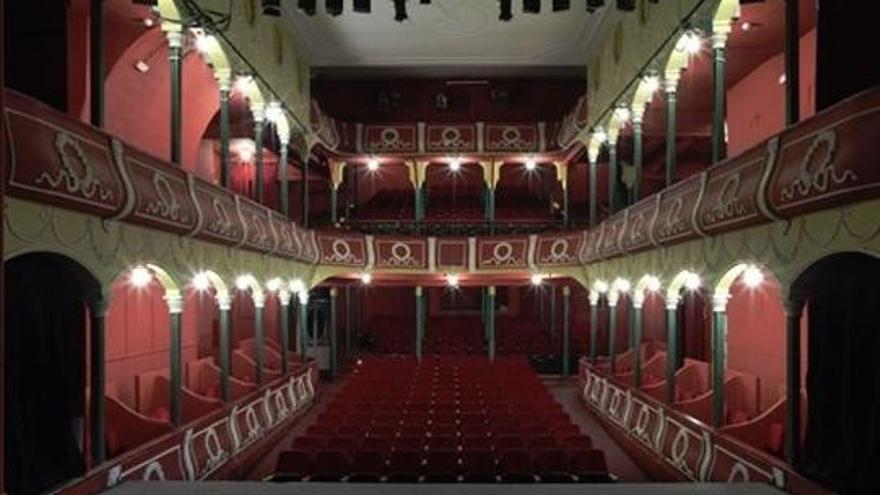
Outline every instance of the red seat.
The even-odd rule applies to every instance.
[[[607,478],[607,467],[604,454],[601,450],[593,449],[588,450],[580,450],[569,453],[569,472],[579,477],[583,481],[584,478]]]
[[[557,447],[557,443],[554,437],[543,435],[541,436],[533,437],[529,442],[529,448],[534,449],[551,449]]]
[[[344,452],[338,451],[321,451],[316,454],[313,468],[314,472],[312,479],[319,479],[323,481],[339,481],[351,471],[351,463],[348,457]]]
[[[422,463],[422,452],[413,450],[400,450],[392,453],[389,458],[388,467],[389,476],[393,475],[404,476],[419,476],[421,471]]]
[[[569,449],[588,449],[592,448],[592,442],[590,437],[586,435],[579,434],[579,435],[568,436],[563,439],[562,444],[565,447]]]
[[[534,459],[534,466],[537,471],[541,473],[560,473],[569,471],[568,458],[566,452],[562,450],[557,450],[543,450],[538,452]]]
[[[423,439],[420,437],[404,436],[400,436],[393,441],[393,450],[398,451],[419,451],[423,450]]]
[[[492,445],[492,439],[485,436],[465,436],[461,438],[460,443],[463,451],[472,450],[490,450]]]
[[[496,450],[502,451],[524,447],[524,442],[522,438],[517,436],[502,436],[495,439],[494,443]]]
[[[284,481],[297,481],[307,476],[312,472],[313,466],[313,459],[311,453],[303,450],[287,450],[280,453],[276,464],[275,473],[275,478]]]
[[[385,469],[385,457],[384,453],[376,451],[365,451],[356,452],[353,458],[352,467],[352,473],[370,476],[374,475],[378,477],[383,476]]]
[[[456,450],[458,447],[458,439],[453,436],[432,436],[427,439],[427,448],[432,451],[437,450]]]
[[[452,450],[438,450],[436,451],[429,451],[425,459],[425,465],[424,472],[426,476],[426,481],[432,482],[449,481],[456,481],[458,470],[458,453]]]
[[[294,448],[314,451],[322,449],[326,446],[326,442],[325,438],[306,435],[307,436],[303,436],[295,438],[293,444]]]

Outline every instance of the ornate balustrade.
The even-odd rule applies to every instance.
[[[228,405],[223,409],[199,419],[179,429],[108,461],[92,470],[82,478],[73,480],[55,493],[82,494],[97,493],[122,482],[137,480],[176,480],[195,481],[209,479],[226,479],[242,474],[247,465],[273,447],[279,436],[290,430],[289,426],[309,409],[316,397],[317,366],[312,362],[304,371],[279,378],[258,390]]]
[[[708,482],[765,482],[791,493],[802,495],[825,494],[830,492],[797,474],[784,462],[718,431],[708,425],[665,404],[645,393],[595,371],[585,358],[580,361],[579,388],[584,404],[603,424],[619,444],[657,479]]]
[[[877,197],[880,190],[880,150],[872,142],[880,123],[880,90],[874,89],[850,98],[750,150],[688,178],[612,216],[593,229],[526,235],[447,237],[373,236],[335,230],[315,231],[303,229],[269,209],[148,156],[102,132],[11,91],[6,109],[10,140],[9,195],[89,213],[104,219],[128,222],[305,263],[357,269],[457,270],[461,271],[540,270],[583,265],[610,258],[707,237]]]

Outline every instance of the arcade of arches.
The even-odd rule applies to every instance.
[[[849,2],[781,0],[657,0],[564,2],[468,2],[345,1],[79,0],[36,2],[0,0],[0,135],[3,176],[0,494],[127,492],[133,480],[150,480],[158,493],[176,488],[161,481],[236,480],[241,493],[314,482],[364,483],[364,490],[383,491],[388,483],[459,483],[463,492],[483,483],[574,484],[592,494],[614,485],[646,494],[672,481],[684,492],[743,480],[760,484],[731,486],[807,495],[876,493],[880,485],[880,338],[876,337],[880,291],[880,71],[863,57],[873,44],[871,17]]]

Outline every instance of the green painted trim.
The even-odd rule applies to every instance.
[[[598,304],[594,305],[590,304],[590,326],[589,330],[590,336],[590,345],[589,358],[591,363],[595,366],[597,361],[598,348],[598,334],[599,306]]]
[[[105,391],[106,375],[105,329],[106,319],[106,313],[104,301],[89,304],[90,314],[90,382],[92,390]],[[106,425],[106,411],[103,393],[90,393],[90,430],[92,464],[97,465],[106,461],[105,431]]]
[[[254,314],[254,330],[255,352],[254,361],[255,359],[255,375],[257,384],[263,384],[263,374],[265,347],[264,326],[264,307],[256,307]]]
[[[724,159],[726,155],[725,129],[726,117],[726,100],[725,73],[726,49],[722,46],[713,48],[713,75],[714,97],[713,113],[712,136],[712,163],[717,163]]]
[[[636,388],[640,388],[642,383],[642,353],[640,348],[643,337],[643,307],[634,307],[632,315],[633,316],[632,321],[633,328],[632,333],[634,346],[633,347],[635,353],[634,376],[634,384]]]
[[[282,372],[285,376],[289,372],[288,361],[289,339],[289,332],[290,328],[289,321],[289,316],[290,308],[289,304],[278,304],[279,316],[279,332],[281,340],[281,364]]]
[[[255,200],[261,205],[265,204],[265,194],[264,179],[265,175],[263,149],[264,128],[265,126],[264,121],[260,119],[256,119],[254,123],[255,129],[254,133],[255,153],[255,168],[256,172],[255,181]]]
[[[220,184],[227,189],[231,188],[230,128],[230,90],[227,86],[220,89],[220,114],[219,118],[220,122]]]
[[[613,306],[607,306],[608,310],[608,317],[607,321],[608,327],[606,334],[608,337],[608,355],[611,377],[616,373],[616,365],[615,361],[616,353],[616,346],[617,312],[617,305]]]
[[[713,318],[712,333],[713,359],[711,364],[713,389],[713,422],[716,427],[720,427],[724,425],[725,421],[724,414],[724,387],[726,363],[727,319],[726,311],[713,311]]]
[[[170,409],[171,423],[175,426],[180,426],[182,423],[182,353],[181,330],[181,312],[170,313],[170,350],[169,354],[170,362]]]
[[[677,166],[677,95],[676,91],[666,91],[666,98],[666,182],[665,187],[669,187],[676,182]]]
[[[678,355],[678,312],[677,308],[667,308],[666,328],[667,330],[667,351],[666,374],[666,391],[665,398],[667,404],[672,404],[675,400],[676,378]]]
[[[220,379],[220,385],[221,399],[225,402],[231,401],[231,397],[229,385],[230,370],[231,348],[230,313],[230,309],[221,309],[219,316],[220,333],[219,352],[220,354],[219,359],[221,376]]]
[[[288,156],[289,152],[287,143],[281,142],[280,146],[279,169],[279,200],[280,210],[286,219],[290,219],[289,189],[288,166]],[[333,212],[336,213],[335,202],[334,204]],[[335,196],[335,189],[332,189],[333,192]]]
[[[329,314],[329,332],[330,354],[330,368],[331,376],[335,377],[338,366],[337,345],[337,295],[333,292],[337,289],[331,289]]]

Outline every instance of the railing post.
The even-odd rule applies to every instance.
[[[228,294],[217,295],[217,301],[219,309],[219,361],[221,374],[220,375],[220,391],[222,401],[226,402],[230,401],[231,397],[229,386],[231,350],[230,318],[231,300]]]
[[[716,293],[713,297],[713,314],[712,337],[713,358],[712,367],[713,395],[713,420],[715,428],[719,428],[725,424],[724,411],[724,389],[726,362],[727,332],[727,323],[726,306],[730,295],[726,293]]]
[[[176,427],[181,425],[182,421],[182,368],[181,316],[183,303],[181,295],[177,293],[166,295],[165,299],[168,306],[170,319],[170,392],[170,414],[172,424]]]
[[[801,318],[804,305],[802,301],[790,300],[785,303],[786,317],[786,397],[785,446],[786,457],[790,465],[795,466],[800,462],[800,447],[801,415],[800,411],[801,401]]]
[[[678,306],[680,302],[680,297],[671,297],[667,296],[666,305],[667,356],[666,363],[666,391],[665,398],[667,404],[671,404],[675,401],[676,389],[676,377],[678,357]]]
[[[89,302],[90,336],[90,414],[92,465],[97,466],[106,460],[105,438],[106,418],[106,413],[104,400],[106,372],[105,351],[105,342],[106,304],[104,300],[94,300]]]

